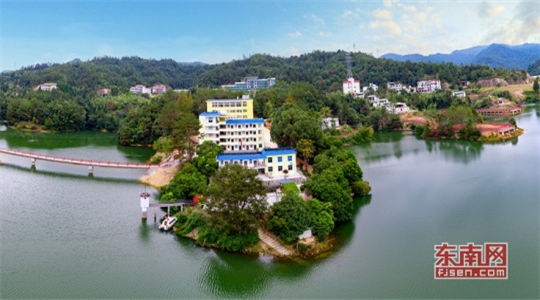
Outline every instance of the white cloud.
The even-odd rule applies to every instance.
[[[383,0],[383,4],[385,8],[386,7],[388,8],[394,6],[392,5],[398,1],[396,0]]]
[[[373,16],[378,19],[388,19],[386,20],[392,19],[392,13],[388,10],[382,9],[378,9],[373,12]]]
[[[310,18],[315,24],[320,25],[324,25],[326,23],[324,19],[314,14],[312,14],[311,13]]]
[[[321,38],[322,37],[326,38],[332,36],[332,33],[327,31],[319,31],[318,34]]]
[[[493,5],[488,9],[487,14],[491,17],[498,15],[502,12],[503,12],[504,8],[502,5]]]
[[[370,23],[371,28],[375,29],[380,28],[387,29],[391,34],[395,35],[399,35],[402,31],[399,25],[393,21],[390,20],[384,21],[377,20]]]
[[[291,38],[298,38],[302,36],[302,33],[298,31],[294,31],[296,32],[292,32],[287,35]]]

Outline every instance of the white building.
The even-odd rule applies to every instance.
[[[399,93],[403,89],[403,85],[401,83],[397,82],[387,82],[387,90],[392,90]]]
[[[375,95],[368,95],[367,98],[370,104],[374,107],[387,107],[387,109],[390,105],[390,103],[388,99],[384,98],[381,99],[379,98]]]
[[[363,94],[360,89],[360,84],[359,80],[355,80],[352,76],[346,79],[348,80],[343,81],[343,93],[346,94],[350,94],[354,96],[355,97],[361,97]]]
[[[264,119],[228,119],[218,112],[206,112],[199,115],[199,121],[201,125],[199,141],[200,144],[208,140],[224,147],[224,152],[250,152],[261,151],[264,146],[263,133]]]
[[[417,92],[422,93],[427,93],[436,91],[441,89],[441,84],[440,80],[426,80],[422,81],[418,81],[417,84]]]
[[[364,86],[363,89],[364,94],[366,92],[370,89],[375,92],[378,90],[378,85],[377,85],[373,83],[369,83],[368,86]]]
[[[139,84],[130,88],[130,92],[136,94],[151,94],[151,89],[141,84]]]
[[[393,113],[398,114],[406,113],[410,111],[410,108],[405,104],[407,103],[397,102],[393,107]]]
[[[340,127],[339,120],[338,118],[333,118],[327,117],[329,118],[323,118],[321,121],[321,126],[322,130],[323,130],[334,128],[338,128]]]
[[[466,96],[466,92],[464,91],[454,91],[456,92],[452,92],[452,96],[460,98],[465,98]]]
[[[55,83],[44,83],[35,87],[34,90],[49,91],[53,91],[51,90],[57,89],[57,84]]]
[[[161,94],[166,93],[167,89],[167,87],[165,85],[161,84],[157,84],[151,87],[151,93],[154,94]]]

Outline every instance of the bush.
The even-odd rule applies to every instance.
[[[309,210],[306,202],[299,196],[291,194],[285,194],[281,200],[281,201],[273,205],[271,209],[270,218],[267,223],[268,229],[277,235],[287,243],[291,243],[297,240],[298,236],[306,230],[310,224],[309,214]]]
[[[371,143],[373,140],[374,131],[372,127],[359,127],[357,133],[353,135],[352,140],[354,144]]]
[[[197,212],[191,212],[185,219],[182,217],[183,222],[179,222],[180,218],[175,225],[177,230],[178,231],[176,231],[178,235],[185,235],[189,233],[195,229],[196,228],[201,227],[205,225],[205,220],[202,214],[201,214]]]
[[[154,156],[153,156],[150,162],[153,164],[157,164],[161,163],[161,162],[163,158],[161,155],[156,155]]]
[[[231,235],[213,228],[206,226],[204,226],[199,229],[198,242],[205,244],[214,244],[226,250],[231,251],[238,251],[243,249],[251,245],[256,244],[259,240],[257,232],[253,232],[245,234],[239,235]]]
[[[325,203],[321,202],[316,199],[312,199],[307,202],[310,213],[310,225],[312,232],[317,238],[320,241],[325,239],[333,229],[335,224],[333,218],[332,203]]]
[[[371,188],[368,182],[361,180],[359,180],[353,183],[352,189],[353,193],[357,196],[364,196],[369,194],[371,190]]]

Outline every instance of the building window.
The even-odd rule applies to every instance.
[[[288,156],[288,160],[290,163],[293,159],[292,160],[293,157],[292,156]]]
[[[293,170],[293,166],[292,165],[288,165],[288,170],[291,171]]]
[[[278,158],[278,162],[282,162],[282,158],[280,155]]]
[[[278,166],[278,171],[282,171],[283,167],[282,166]]]
[[[272,163],[273,161],[272,157],[268,157],[268,163]]]
[[[269,173],[273,172],[273,167],[268,167],[268,171]]]

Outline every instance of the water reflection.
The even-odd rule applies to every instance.
[[[453,140],[442,140],[438,141],[424,140],[426,148],[429,152],[440,152],[444,158],[452,161],[453,162],[463,163],[466,164],[479,158],[484,147],[482,143],[478,142],[459,141]]]
[[[148,243],[149,239],[150,228],[148,228],[147,221],[145,220],[141,220],[141,223],[139,227],[139,237],[142,242],[147,243]]]
[[[61,178],[71,178],[75,179],[92,181],[103,182],[121,183],[128,184],[140,185],[140,182],[134,179],[130,179],[113,177],[97,177],[93,176],[69,173],[60,172],[56,171],[49,171],[38,169],[35,166],[25,167],[18,165],[2,162],[1,161],[0,167],[9,168],[15,170],[33,173],[52,177]]]
[[[254,257],[246,257],[245,255],[236,253],[229,253],[217,250],[212,250],[214,255],[208,259],[200,276],[199,280],[201,287],[205,292],[218,297],[251,297],[264,295],[265,290],[273,286],[272,281],[285,281],[290,283],[300,279],[305,279],[309,274],[313,270],[320,264],[330,263],[330,261],[323,259],[313,259],[307,260],[299,259],[295,259],[291,261],[282,261],[274,259],[268,256]],[[350,243],[355,229],[354,221],[339,225],[334,232],[338,242],[336,248],[328,258],[338,254],[342,250]],[[368,196],[355,199],[354,213],[357,217],[362,207],[370,203],[372,196]]]
[[[110,146],[116,144],[116,135],[111,133],[91,132],[91,131],[67,133],[44,133],[26,132],[8,129],[0,133],[0,138],[5,140],[9,148],[51,149],[55,149],[79,147],[92,146]]]

